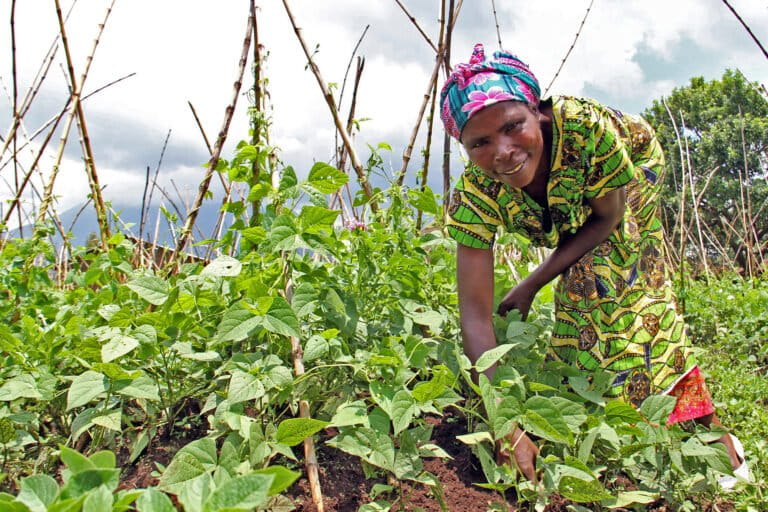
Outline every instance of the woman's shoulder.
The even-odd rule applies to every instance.
[[[604,105],[592,98],[562,95],[551,97],[553,113],[560,116],[564,123],[577,123],[591,125],[599,122],[600,118],[606,113],[610,113],[612,109]]]

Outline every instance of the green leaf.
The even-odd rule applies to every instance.
[[[158,387],[154,380],[147,375],[142,375],[135,379],[134,379],[123,385],[124,380],[115,384],[114,391],[119,394],[125,396],[138,399],[145,399],[155,401],[159,401],[160,400]]]
[[[105,486],[110,491],[116,489],[119,483],[120,469],[100,469],[88,469],[77,473],[71,476],[62,490],[62,497],[67,498],[77,498],[101,486]]]
[[[463,443],[470,445],[478,444],[484,442],[494,443],[494,440],[490,433],[490,432],[485,431],[478,432],[456,436],[457,439]]]
[[[306,363],[323,357],[328,353],[330,346],[329,341],[319,335],[314,335],[307,340],[303,353],[303,359]]]
[[[84,455],[68,447],[61,445],[60,448],[60,458],[71,472],[75,474],[79,472],[91,469],[96,469],[96,464]]]
[[[316,162],[311,169],[308,176],[306,184],[319,192],[326,194],[330,194],[335,192],[348,182],[348,177],[345,173],[326,163],[320,162]]]
[[[268,493],[271,496],[281,493],[290,487],[301,475],[301,473],[290,470],[282,466],[270,466],[266,468],[254,471],[253,474],[270,475],[274,478],[273,479],[270,487]]]
[[[177,484],[181,484],[193,479],[206,472],[202,463],[192,454],[185,452],[178,452],[161,476],[158,483],[159,489],[174,490],[178,488]]]
[[[136,502],[136,507],[138,512],[175,512],[176,510],[170,498],[164,493],[154,488],[144,489],[143,492]]]
[[[177,453],[186,453],[192,455],[206,467],[206,469],[214,469],[217,464],[217,450],[215,440],[205,437],[207,438],[201,438],[186,445]]]
[[[664,395],[651,395],[643,402],[640,408],[640,412],[649,422],[660,424],[666,424],[666,420],[674,409],[677,400],[674,396]]]
[[[409,202],[413,207],[430,215],[437,215],[439,208],[433,192],[430,187],[425,186],[423,191],[412,189],[408,191]]]
[[[11,401],[20,398],[27,398],[39,400],[42,399],[42,396],[32,375],[26,374],[22,374],[5,382],[0,389],[0,401]]]
[[[612,495],[605,490],[598,480],[584,480],[568,475],[561,478],[558,488],[558,492],[564,497],[578,503],[590,503],[612,498]]]
[[[266,504],[270,487],[274,478],[274,475],[250,474],[251,475],[240,476],[226,482],[211,493],[203,507],[203,512],[213,512],[237,510],[251,510]]]
[[[118,335],[113,338],[101,348],[101,356],[104,363],[110,362],[120,357],[129,353],[139,346],[139,341],[131,337],[123,335]]]
[[[495,364],[509,351],[514,348],[514,345],[508,344],[500,345],[483,353],[477,360],[475,364],[475,369],[479,372],[483,372]]]
[[[602,501],[601,505],[605,506],[611,509],[628,507],[629,505],[636,504],[649,504],[659,499],[660,495],[657,493],[653,493],[645,491],[620,491],[616,497],[609,498]]]
[[[144,300],[154,305],[160,305],[164,304],[168,297],[169,293],[168,283],[156,276],[141,276],[133,279],[127,282],[126,286],[132,290]]]
[[[226,255],[222,255],[210,263],[201,271],[201,275],[207,275],[221,277],[234,277],[240,274],[242,267],[241,262],[235,258]]]
[[[121,410],[117,409],[103,414],[96,415],[91,419],[92,423],[114,431],[120,432],[122,430],[121,419]]]
[[[313,312],[317,304],[317,300],[319,295],[315,286],[308,283],[302,283],[296,287],[291,301],[291,305],[298,317],[302,318]]]
[[[287,336],[299,337],[299,324],[296,315],[288,302],[281,297],[274,297],[271,305],[267,313],[264,317],[262,323],[265,328],[269,331]]]
[[[94,491],[89,492],[83,504],[82,512],[103,512],[112,510],[113,500],[112,493],[104,486],[98,486]]]
[[[391,419],[396,437],[401,432],[406,429],[413,419],[416,409],[415,401],[411,395],[407,390],[399,390],[394,396],[392,400],[391,413]]]
[[[235,341],[240,341],[246,338],[252,330],[261,325],[261,318],[255,315],[241,302],[237,302],[225,313],[217,329],[216,338],[218,342]]]
[[[298,218],[303,232],[316,233],[321,229],[327,229],[331,227],[340,213],[338,210],[332,210],[322,207],[307,205],[309,206],[303,206]]]
[[[277,442],[290,446],[294,446],[302,442],[305,438],[313,435],[321,430],[331,423],[309,418],[293,418],[282,421],[278,426],[276,437]]]
[[[440,335],[440,329],[445,317],[436,311],[429,310],[422,312],[415,312],[410,315],[416,324],[427,326],[433,335]]]
[[[153,345],[157,343],[157,333],[155,328],[151,325],[141,325],[136,327],[131,334],[136,339],[142,344],[147,345]]]
[[[615,426],[623,424],[636,424],[642,421],[642,416],[633,408],[625,402],[617,400],[606,402],[605,410],[606,422],[611,425]]]
[[[116,467],[116,457],[115,453],[109,450],[103,450],[95,453],[88,458],[90,459],[97,468],[111,469]]]
[[[354,402],[341,405],[337,410],[331,421],[331,425],[339,427],[343,426],[362,425],[369,428],[369,422],[367,408],[364,401],[359,400]]]
[[[557,443],[565,443],[569,445],[573,445],[574,441],[573,435],[568,424],[565,421],[562,415],[555,405],[549,399],[538,396],[533,396],[525,404],[526,411],[521,419],[526,426],[526,430],[536,435]]]
[[[234,370],[231,375],[227,398],[233,404],[259,398],[264,395],[265,391],[264,386],[258,378],[246,372],[239,370]]]
[[[67,394],[67,411],[86,404],[106,391],[107,387],[107,381],[105,376],[100,373],[89,370],[74,378]]]
[[[59,488],[55,480],[51,476],[39,474],[27,477],[21,480],[21,488],[16,500],[24,504],[34,512],[41,511],[45,511],[50,504],[54,502],[59,492]]]

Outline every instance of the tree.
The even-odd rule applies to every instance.
[[[721,267],[728,267],[734,262],[742,269],[752,271],[765,263],[763,259],[768,251],[768,186],[765,181],[768,174],[768,101],[764,86],[749,81],[738,71],[726,70],[720,80],[705,81],[703,77],[692,78],[689,85],[674,89],[669,97],[654,101],[652,106],[644,112],[644,117],[655,127],[668,161],[662,214],[668,232],[674,241],[679,239],[680,229],[684,229],[687,249],[683,251],[687,258],[705,262],[704,258]],[[681,216],[680,201],[685,192],[685,213]],[[692,208],[700,195],[701,200],[696,209],[698,223]],[[694,194],[690,193],[692,180]]]

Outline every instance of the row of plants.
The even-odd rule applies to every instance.
[[[430,487],[442,507],[439,479],[424,469],[424,459],[449,456],[434,440],[427,418],[451,408],[467,418],[469,429],[459,440],[471,446],[487,479],[479,485],[499,492],[498,508],[507,508],[507,490],[542,510],[553,493],[595,509],[641,508],[661,498],[678,510],[694,510],[717,495],[717,475],[731,472],[727,453],[716,440],[723,431],[664,425],[675,399],[652,396],[637,410],[622,402],[602,399],[611,377],[604,373],[586,374],[544,358],[552,322],[550,287],[540,293],[529,321],[497,319],[498,346],[472,365],[461,350],[455,292],[454,244],[439,228],[415,230],[415,211],[438,217],[439,206],[430,189],[375,191],[388,204],[365,224],[336,222],[341,212],[330,208],[328,197],[346,184],[347,175],[327,164],[316,163],[303,181],[288,167],[275,188],[265,177],[252,187],[247,201],[270,200],[257,224],[240,219],[218,244],[225,252],[238,237],[241,245],[238,257],[221,256],[207,265],[187,263],[169,276],[133,267],[133,245],[120,233],[109,239],[109,251],[75,250],[74,259],[88,263],[61,276],[55,274],[55,249],[42,238],[8,241],[0,254],[0,353],[0,437],[4,493],[0,493],[0,511],[160,510],[214,511],[293,508],[285,492],[301,474],[301,456],[294,448],[309,436],[333,427],[327,445],[359,458],[368,476],[386,476]],[[117,453],[124,464],[135,462],[150,445],[167,442],[193,429],[200,437],[181,448],[167,466],[158,465],[159,479],[156,488],[121,490]],[[518,423],[542,440],[541,483],[530,484],[510,465],[498,465],[492,453]],[[252,160],[264,157],[257,147],[241,145],[236,158],[225,166],[231,180],[249,183]],[[524,276],[533,257],[508,234],[499,241],[517,252],[515,272]],[[365,510],[387,510],[399,498],[396,488],[385,489]],[[295,373],[291,339],[300,341],[306,373]],[[471,373],[499,363],[493,382],[472,380]],[[511,288],[511,273],[500,265],[496,275],[498,291]],[[299,400],[310,403],[310,418],[298,418]],[[233,203],[227,207],[238,216],[246,205]],[[711,329],[704,317],[693,319],[700,329]],[[754,326],[745,320],[738,328],[754,334]]]

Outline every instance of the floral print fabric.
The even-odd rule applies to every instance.
[[[564,237],[572,236],[590,215],[589,200],[624,186],[627,194],[627,206],[622,221],[608,239],[589,252],[562,274],[555,286],[556,321],[550,344],[550,356],[584,370],[606,369],[617,374],[608,396],[621,397],[637,407],[650,394],[660,393],[694,365],[682,318],[677,309],[665,262],[662,226],[656,212],[664,167],[663,153],[651,127],[640,117],[623,114],[589,99],[555,96],[553,103],[551,170],[548,185],[547,208],[542,207],[524,192],[491,179],[471,166],[465,171],[452,194],[447,224],[448,233],[461,244],[477,248],[491,248],[499,227],[526,236],[534,245],[555,248]]]

